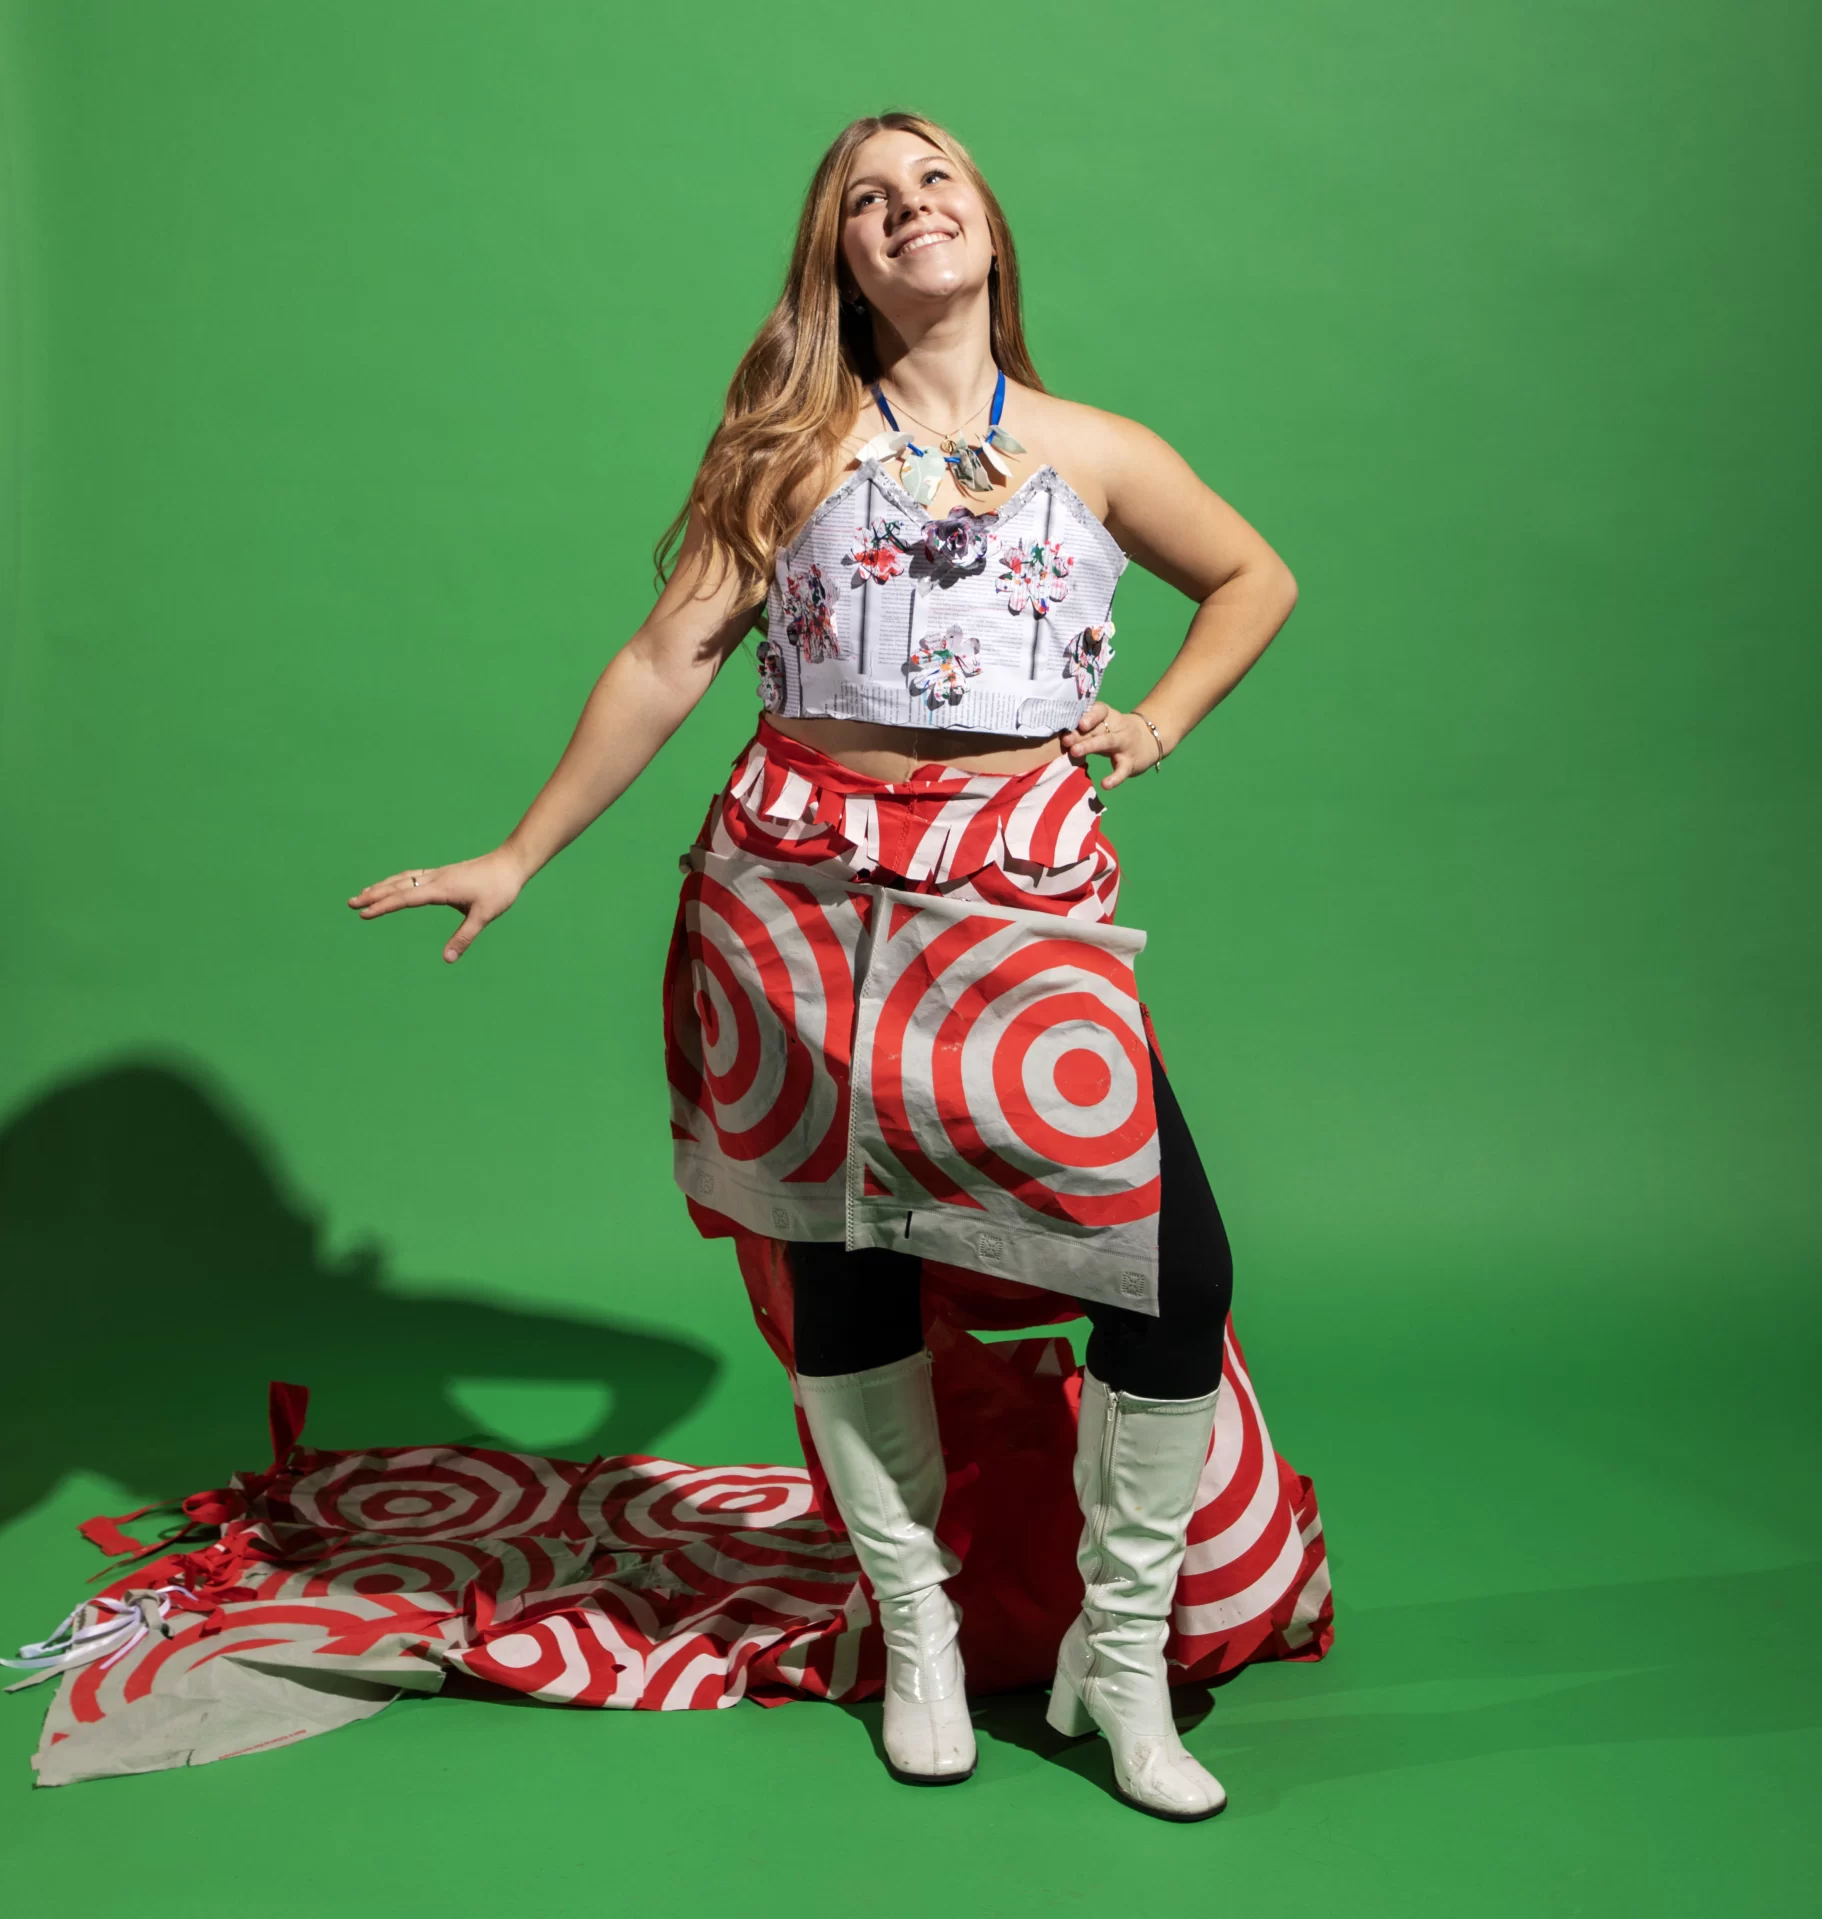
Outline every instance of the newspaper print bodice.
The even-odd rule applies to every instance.
[[[767,602],[767,633],[759,648],[761,703],[768,712],[1043,738],[1076,724],[1096,698],[1113,650],[1112,601],[1129,556],[1051,465],[1038,468],[998,507],[978,514],[964,506],[936,516],[917,504],[876,459],[868,458],[823,501],[792,545],[779,554]]]

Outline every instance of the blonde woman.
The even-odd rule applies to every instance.
[[[1165,1647],[1185,1537],[1219,1402],[1232,1265],[1223,1224],[1131,983],[1138,937],[1114,921],[1119,870],[1084,763],[1099,758],[1103,792],[1158,766],[1245,674],[1292,611],[1297,589],[1285,562],[1162,438],[1130,420],[1046,393],[1023,341],[1016,254],[1000,205],[956,138],[921,116],[896,112],[854,121],[827,149],[808,192],[783,294],[738,368],[685,507],[659,544],[656,605],[602,674],[552,775],[504,844],[478,858],[391,875],[348,902],[364,919],[435,903],[463,915],[443,954],[454,963],[539,869],[627,791],[757,624],[761,717],[689,853],[665,998],[677,1175],[699,1227],[770,1246],[789,1279],[788,1351],[809,1446],[872,1592],[886,1649],[883,1744],[894,1776],[919,1785],[966,1780],[977,1761],[949,1580],[960,1562],[937,1532],[946,1479],[923,1319],[925,1273],[976,1278],[1000,1300],[1064,1303],[1092,1320],[1075,1446],[1082,1604],[1057,1650],[1049,1719],[1064,1734],[1105,1734],[1120,1796],[1159,1817],[1194,1821],[1221,1809],[1224,1789],[1185,1749],[1172,1720]],[[1129,557],[1181,590],[1196,607],[1176,657],[1131,706],[1101,697],[1114,650],[1113,590]]]

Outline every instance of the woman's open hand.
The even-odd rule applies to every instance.
[[[404,908],[437,904],[453,907],[464,915],[461,924],[444,947],[443,958],[451,963],[460,958],[485,926],[505,912],[515,901],[527,876],[519,860],[503,847],[480,857],[440,867],[410,869],[365,887],[346,902],[366,920]]]
[[[1164,756],[1158,739],[1141,716],[1116,710],[1105,702],[1097,701],[1086,710],[1077,728],[1066,730],[1060,736],[1071,758],[1080,766],[1090,752],[1110,756],[1113,767],[1098,781],[1103,789],[1114,787],[1129,774],[1148,770]]]

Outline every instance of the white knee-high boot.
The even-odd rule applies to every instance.
[[[1225,1789],[1183,1746],[1173,1723],[1164,1652],[1174,1591],[1185,1548],[1185,1533],[1211,1437],[1220,1389],[1191,1400],[1150,1399],[1112,1390],[1084,1371],[1074,1477],[1085,1524],[1077,1555],[1085,1589],[1084,1608],[1063,1640],[1047,1720],[1058,1732],[1080,1736],[1099,1727],[1111,1747],[1116,1788],[1125,1802],[1162,1817],[1185,1821],[1207,1818],[1225,1806]]]
[[[934,1533],[946,1483],[930,1376],[931,1354],[921,1351],[885,1366],[834,1376],[797,1376],[807,1424],[857,1558],[873,1588],[887,1650],[883,1737],[890,1772],[906,1784],[948,1784],[968,1778],[976,1765],[976,1744],[969,1716],[957,1638],[958,1614],[942,1583],[959,1569],[959,1562]]]

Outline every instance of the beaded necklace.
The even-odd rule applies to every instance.
[[[982,493],[1011,477],[1003,455],[1022,455],[1027,449],[999,424],[1007,382],[1002,369],[997,375],[987,432],[978,442],[957,434],[938,436],[938,444],[920,448],[898,424],[877,381],[871,384],[872,395],[888,429],[863,446],[858,458],[882,460],[897,455],[900,462],[900,481],[908,495],[921,507],[931,503],[946,468],[952,471],[959,488]]]

